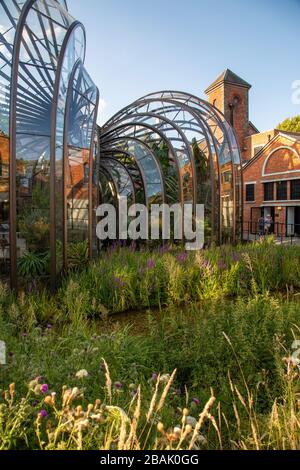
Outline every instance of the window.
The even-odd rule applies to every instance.
[[[231,171],[227,171],[223,173],[223,182],[226,183],[231,183],[232,181],[232,173]]]
[[[255,184],[246,184],[246,202],[251,202],[255,201]]]
[[[296,180],[291,180],[291,199],[294,200],[299,200],[300,198],[300,180],[298,179]]]
[[[274,183],[272,182],[268,183],[264,183],[264,201],[273,201],[274,199]]]
[[[278,200],[287,200],[287,181],[282,181],[278,182],[276,187],[277,191],[276,198]]]

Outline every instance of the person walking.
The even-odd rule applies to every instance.
[[[273,222],[272,216],[270,215],[271,214],[267,215],[264,222],[265,230],[265,235],[269,235],[271,232],[271,230]]]

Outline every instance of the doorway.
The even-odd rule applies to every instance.
[[[287,236],[295,236],[293,235],[299,236],[300,234],[300,206],[294,206],[292,207],[287,207],[286,222],[287,227],[286,228]]]
[[[272,220],[272,223],[270,228],[268,232],[269,233],[274,233],[274,229],[275,211],[275,207],[264,207],[263,210],[263,215],[265,221],[267,217],[271,216]]]

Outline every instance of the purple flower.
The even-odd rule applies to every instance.
[[[114,386],[117,390],[122,390],[123,388],[123,384],[120,382],[116,382],[115,381]]]
[[[200,405],[200,400],[198,398],[194,397],[193,399],[192,397],[192,403],[193,403],[198,406]]]
[[[44,418],[45,418],[49,415],[48,414],[46,410],[41,410],[39,413],[39,417]]]
[[[133,241],[130,246],[130,251],[134,253],[135,252],[136,252],[137,247],[135,242]]]
[[[23,332],[22,335],[22,337],[26,338],[27,337],[27,333],[25,332]]]
[[[141,276],[142,275],[145,273],[145,269],[143,267],[139,267],[138,272]]]
[[[187,258],[187,253],[184,252],[178,255],[177,256],[176,258],[179,263],[184,264],[186,262]]]
[[[41,393],[46,394],[48,392],[49,388],[47,384],[42,384],[40,388]]]
[[[218,267],[220,270],[224,270],[228,269],[228,267],[224,260],[220,260],[218,263]]]
[[[52,324],[47,324],[47,329],[50,330],[54,327],[53,326]]]
[[[169,252],[170,251],[170,247],[167,243],[166,245],[162,246],[159,251],[161,255],[162,255]]]
[[[120,289],[124,287],[125,286],[125,282],[120,278],[118,277],[114,277],[114,283],[115,283],[117,288]]]
[[[233,253],[232,258],[233,262],[236,262],[240,261],[241,257],[239,253]]]
[[[147,267],[150,271],[150,269],[154,269],[155,268],[155,264],[156,264],[154,259],[149,259],[147,263]]]
[[[151,381],[156,382],[158,378],[158,374],[154,373],[153,372],[151,379]]]

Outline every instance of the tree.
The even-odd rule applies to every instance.
[[[289,118],[285,120],[277,126],[278,129],[283,131],[292,132],[299,132],[300,134],[300,115],[298,115],[291,118]]]

